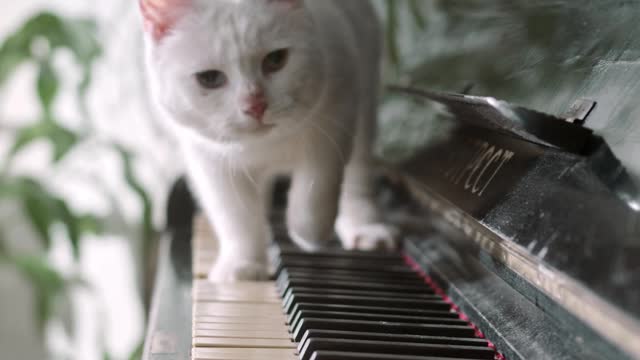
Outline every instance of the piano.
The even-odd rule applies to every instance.
[[[480,47],[462,48],[457,55],[424,54],[426,64],[435,68],[443,58],[452,66],[411,83],[389,86],[389,95],[404,103],[404,116],[417,120],[421,130],[419,145],[384,158],[377,181],[379,202],[389,220],[403,229],[403,248],[395,253],[346,252],[335,246],[311,255],[297,250],[286,238],[281,213],[286,201],[286,180],[276,185],[272,221],[276,237],[272,252],[274,277],[271,282],[218,285],[205,281],[206,268],[215,260],[215,239],[183,180],[176,183],[169,198],[167,229],[162,239],[144,356],[145,360],[192,359],[202,360],[309,359],[321,360],[534,359],[640,359],[640,159],[638,104],[640,70],[637,60],[640,43],[635,24],[640,8],[631,2],[609,0],[584,4],[547,0],[532,3],[447,1],[441,11],[470,21],[453,21],[441,36],[453,36],[468,27],[479,27]],[[469,91],[456,92],[471,74],[478,75]],[[462,62],[456,56],[473,58]]]

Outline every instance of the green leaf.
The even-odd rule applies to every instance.
[[[420,30],[424,30],[426,27],[426,22],[421,10],[419,3],[419,0],[410,0],[409,3],[411,14],[413,15],[414,21]]]
[[[77,87],[77,95],[78,107],[82,116],[83,116],[85,121],[90,121],[90,114],[89,107],[87,103],[88,95],[88,91],[92,81],[93,73],[92,74],[93,68],[90,64],[84,68],[82,79]]]
[[[23,149],[38,139],[46,137],[47,135],[49,124],[41,122],[35,125],[24,127],[17,132],[16,139],[9,153],[9,157],[13,157]]]
[[[153,226],[152,215],[153,211],[151,198],[137,179],[133,171],[132,154],[122,147],[117,145],[113,145],[120,155],[123,165],[123,169],[128,186],[136,193],[143,206],[142,233],[142,269],[148,269],[152,261],[151,257],[155,231]],[[145,307],[148,307],[148,294],[145,292],[143,296]]]
[[[121,158],[123,166],[123,170],[126,182],[128,185],[134,192],[142,203],[143,207],[143,239],[145,246],[145,251],[148,250],[147,246],[151,246],[149,242],[153,239],[154,229],[152,219],[152,215],[153,211],[151,198],[136,177],[133,168],[133,158],[132,154],[121,146],[115,144],[115,147]]]
[[[95,21],[91,19],[63,19],[64,32],[66,37],[64,45],[70,48],[74,54],[77,60],[80,64],[87,65],[93,63],[102,53],[102,49],[96,36],[97,34],[97,25]]]
[[[73,132],[66,129],[60,126],[56,125],[52,127],[50,133],[48,134],[48,138],[52,143],[54,148],[53,161],[57,163],[58,162],[63,159],[78,142],[80,137]]]
[[[400,63],[400,59],[399,50],[396,37],[397,36],[398,18],[397,5],[398,7],[400,2],[392,0],[386,0],[387,16],[387,21],[386,42],[388,47],[389,57],[391,63],[394,67],[398,68]]]
[[[39,196],[42,194],[31,194],[23,197],[23,208],[31,224],[43,242],[43,246],[48,249],[50,247],[52,240],[50,232],[50,228],[54,222],[52,203],[49,199]]]
[[[79,258],[80,246],[81,231],[79,226],[80,224],[75,215],[71,211],[65,202],[56,198],[55,205],[59,215],[59,219],[65,227],[71,244],[74,256],[76,259]]]
[[[129,360],[138,360],[142,359],[142,357],[144,349],[144,340],[142,340],[135,349],[129,357]]]
[[[95,216],[91,215],[82,215],[77,217],[76,216],[76,220],[80,233],[85,234],[102,234],[104,231],[104,225],[101,219]]]
[[[10,75],[14,73],[17,68],[23,63],[28,60],[30,56],[28,53],[24,53],[17,51],[12,51],[9,49],[4,48],[0,48],[0,86],[8,79]]]
[[[70,50],[78,63],[85,67],[89,67],[102,52],[97,36],[97,27],[95,21],[87,19],[76,19],[64,18],[45,11],[35,15],[28,20],[16,31],[8,37],[0,47],[0,85],[2,85],[18,66],[24,62],[33,59],[32,48],[33,42],[37,40],[44,40],[51,52],[62,47]],[[36,54],[36,56],[46,56],[50,54]]]
[[[58,92],[59,84],[58,79],[49,61],[43,61],[40,65],[40,69],[37,81],[37,90],[39,99],[43,109],[45,118],[50,120],[51,108],[52,104]]]
[[[4,236],[2,231],[1,230],[3,229],[0,229],[0,258],[5,257],[9,255],[9,251],[8,251]]]
[[[87,233],[99,233],[102,228],[102,223],[97,217],[86,214],[82,215],[74,214],[64,200],[50,193],[37,181],[29,178],[19,178],[12,181],[0,181],[0,197],[12,197],[22,202],[23,209],[33,228],[37,232],[45,247],[49,249],[52,239],[51,226],[55,224],[63,225],[69,238],[75,258],[79,258],[81,236]]]
[[[49,141],[53,147],[53,161],[58,162],[64,158],[68,153],[79,141],[79,136],[54,122],[48,121],[42,121],[37,124],[25,127],[19,130],[14,144],[9,153],[9,158],[13,158],[18,153],[32,143],[38,140],[44,139]]]
[[[31,284],[35,293],[36,307],[36,318],[40,331],[44,330],[45,325],[50,318],[57,299],[63,294],[66,288],[66,282],[62,275],[52,268],[44,258],[33,256],[15,256],[17,257],[0,258],[0,261],[8,263],[16,268]]]
[[[20,186],[18,182],[8,179],[4,177],[0,176],[0,198],[5,198],[18,196],[22,192],[22,188]]]
[[[67,232],[75,258],[79,258],[80,254],[80,246],[81,236],[85,234],[91,233],[95,234],[100,233],[102,227],[100,222],[97,217],[89,215],[77,215],[73,213],[65,202],[57,198],[55,201],[56,210],[59,217],[57,220],[63,224]]]

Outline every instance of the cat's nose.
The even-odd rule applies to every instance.
[[[244,110],[244,113],[261,122],[268,107],[268,104],[262,92],[257,94],[252,94],[247,100],[247,106]]]

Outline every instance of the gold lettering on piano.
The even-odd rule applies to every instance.
[[[500,148],[485,141],[474,140],[469,140],[465,146],[465,150],[454,153],[450,159],[453,166],[444,172],[444,177],[449,181],[455,185],[462,185],[465,190],[481,198],[487,189],[493,182],[507,163],[509,163],[515,156],[514,152],[506,149]],[[469,152],[473,154],[469,158]]]

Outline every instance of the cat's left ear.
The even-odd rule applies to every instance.
[[[171,29],[180,18],[184,15],[191,5],[192,0],[139,0],[140,9],[143,17],[145,30],[157,41],[160,41]]]

